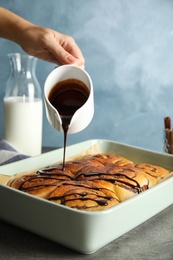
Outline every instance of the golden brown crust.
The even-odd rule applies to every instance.
[[[64,172],[62,169],[62,164],[56,164],[37,171],[32,174],[19,177],[8,183],[8,185],[20,190],[49,200],[53,202],[77,209],[91,211],[97,211],[109,208],[138,194],[155,185],[167,176],[169,175],[169,171],[161,167],[144,163],[136,164],[129,160],[120,156],[113,154],[96,154],[98,155],[84,157],[80,160],[77,160],[66,162]]]
[[[150,164],[144,163],[142,163],[140,164],[135,165],[135,167],[142,170],[144,174],[148,179],[150,183],[150,186],[153,186],[160,182],[160,181],[166,177],[169,173],[170,172],[162,167]]]
[[[118,166],[122,166],[129,165],[133,164],[133,162],[125,158],[115,154],[98,154],[94,156],[93,156],[92,160],[96,160],[95,161],[100,163],[105,166],[107,165],[111,165],[113,164]]]
[[[139,169],[132,166],[130,167],[125,166],[123,167],[112,165],[110,166],[109,164],[104,167],[88,166],[85,165],[84,167],[80,169],[80,171],[76,173],[76,180],[87,180],[91,181],[100,180],[98,181],[104,180],[104,181],[112,183],[114,187],[114,191],[118,194],[120,201],[123,201],[129,198],[134,196],[139,193],[149,188],[149,182],[145,175],[144,175],[142,170]]]
[[[55,203],[64,205],[73,208],[81,210],[97,211],[101,210],[106,209],[119,203],[119,200],[116,194],[112,191],[108,189],[103,185],[99,183],[87,181],[83,180],[85,181],[76,181],[64,182],[51,193],[49,197],[49,200],[55,202]]]
[[[54,179],[55,178],[42,177],[35,174],[31,175],[28,175],[21,177],[18,178],[11,183],[10,186],[14,188],[30,194],[35,195],[39,197],[47,199],[49,195],[57,186],[57,184],[58,180]]]
[[[124,166],[126,167],[116,167],[110,168],[107,170],[107,174],[112,177],[114,185],[114,188],[120,199],[120,201],[124,201],[148,189],[149,188],[149,184],[148,180],[145,176],[141,170],[134,167],[130,167]]]
[[[74,175],[71,170],[66,167],[63,171],[61,165],[56,165],[58,166],[50,166],[43,169],[37,171],[37,174],[41,176],[45,176],[52,177],[58,180],[70,180],[74,178]]]

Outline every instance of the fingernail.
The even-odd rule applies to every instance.
[[[70,55],[65,58],[71,63],[75,61],[76,59],[74,56]]]

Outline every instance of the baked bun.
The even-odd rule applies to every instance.
[[[162,180],[169,176],[170,172],[162,167],[144,163],[139,164],[135,164],[131,161],[118,155],[112,154],[97,154],[97,155],[85,157],[79,160],[70,161],[66,162],[64,170],[62,170],[62,164],[56,164],[52,166],[46,167],[30,174],[17,177],[8,183],[8,185],[14,188],[42,198],[47,199],[55,203],[64,205],[75,209],[91,211],[97,211],[109,208],[137,195],[160,182]]]
[[[91,157],[93,158],[90,158],[91,162],[95,162],[96,164],[100,163],[100,164],[105,166],[108,165],[113,165],[111,164],[118,166],[132,165],[133,163],[133,162],[125,158],[115,154],[98,154]]]
[[[16,179],[12,182],[11,182],[10,186],[21,191],[43,198],[47,199],[50,193],[56,188],[57,184],[58,181],[56,179],[52,178],[48,178],[44,176],[40,176],[35,174],[31,175],[27,175]]]
[[[131,167],[123,166],[125,167],[115,166],[98,167],[94,166],[84,166],[84,167],[80,169],[80,171],[76,173],[76,180],[87,180],[91,181],[100,180],[98,181],[104,180],[104,181],[112,183],[114,188],[113,190],[117,193],[120,200],[120,201],[124,201],[149,188],[149,184],[148,180],[140,169],[136,168],[132,166]]]
[[[106,187],[110,185],[104,185],[101,181],[100,183],[83,180],[84,181],[76,181],[64,182],[58,185],[56,189],[51,193],[48,199],[53,202],[67,206],[73,208],[80,210],[95,211],[106,209],[119,203],[119,200],[116,194],[108,188]]]
[[[161,180],[166,178],[166,177],[169,173],[170,172],[162,167],[150,164],[142,163],[140,164],[136,164],[135,167],[142,170],[144,175],[146,176],[149,181],[150,187],[151,187],[159,183]]]
[[[27,193],[38,196],[39,197],[47,199],[49,195],[57,186],[58,182],[60,182],[66,180],[70,180],[73,178],[73,174],[67,169],[64,171],[58,167],[47,167],[45,168],[37,171],[37,173],[25,175],[13,180],[9,185],[12,187]]]

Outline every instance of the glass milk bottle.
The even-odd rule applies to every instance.
[[[8,142],[20,152],[25,154],[31,156],[39,155],[41,153],[42,143],[42,124],[43,112],[42,95],[40,86],[38,81],[35,75],[35,68],[37,59],[31,56],[27,55],[22,55],[17,53],[8,54],[10,61],[11,69],[11,73],[10,77],[7,82],[4,100],[4,139]]]

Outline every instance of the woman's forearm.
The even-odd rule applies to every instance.
[[[0,7],[0,37],[13,41],[19,44],[20,44],[20,39],[22,35],[21,35],[25,30],[31,26],[35,26],[33,24],[28,21],[9,11],[5,9]]]

